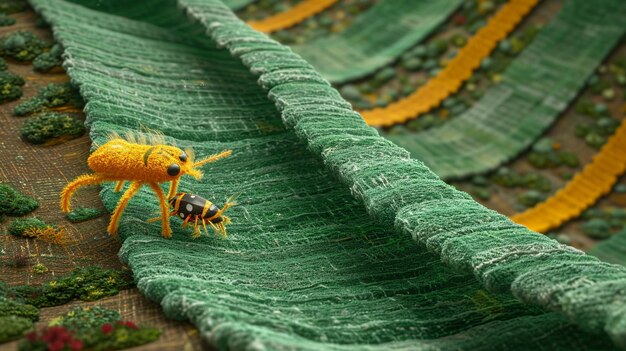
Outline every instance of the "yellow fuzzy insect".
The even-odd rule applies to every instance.
[[[166,238],[171,238],[171,230],[169,222],[170,214],[168,200],[176,195],[180,177],[184,174],[188,174],[199,180],[202,176],[202,172],[197,168],[207,163],[213,162],[231,155],[233,151],[227,150],[195,162],[193,152],[189,149],[183,150],[173,146],[165,145],[163,135],[151,132],[149,141],[143,134],[136,138],[131,134],[127,134],[124,139],[116,134],[112,135],[109,141],[97,148],[88,159],[88,165],[96,173],[81,175],[67,185],[61,193],[61,208],[63,212],[70,212],[70,201],[73,194],[78,188],[88,185],[95,185],[105,182],[117,182],[115,189],[116,192],[121,190],[125,181],[132,182],[119,201],[111,217],[107,232],[112,235],[117,235],[119,221],[122,213],[130,200],[145,183],[155,192],[159,200],[162,224],[162,235]],[[167,199],[159,184],[166,182],[170,182]]]

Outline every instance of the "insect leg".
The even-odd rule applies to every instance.
[[[114,192],[118,192],[122,190],[123,186],[125,181],[123,180],[119,180],[116,184],[115,189],[114,187]]]
[[[219,233],[219,229],[218,228],[215,224],[210,221],[209,220],[209,224],[213,227],[215,234]]]
[[[161,217],[155,217],[147,220],[147,222],[151,223],[154,222],[161,220]],[[171,211],[170,216],[177,216],[178,213],[176,212],[172,212]],[[155,212],[150,212],[153,213],[159,213],[159,211]]]
[[[205,221],[203,218],[201,221],[202,224],[206,235],[209,236],[206,226]]]
[[[89,185],[93,185],[98,184],[105,181],[105,177],[101,175],[97,174],[86,174],[78,177],[73,181],[66,185],[66,187],[62,190],[61,195],[61,199],[60,204],[63,212],[70,212],[70,201],[73,194],[77,189],[83,186]]]
[[[163,191],[157,183],[147,183],[150,187],[156,194],[159,200],[161,212],[162,226],[162,234],[164,238],[171,238],[172,233],[169,222],[170,213],[169,206],[167,202]]]
[[[170,182],[170,186],[167,197],[168,200],[171,199],[176,196],[177,191],[179,183],[179,178],[176,178]]]
[[[193,235],[192,235],[194,239],[198,238],[201,234],[200,230],[198,226],[198,220],[199,216],[196,215],[195,218],[194,224],[194,228]]]
[[[109,223],[108,230],[109,234],[113,235],[117,235],[119,221],[122,213],[130,200],[141,187],[143,183],[136,182],[132,182],[130,186],[123,195],[117,205],[112,215]]]
[[[185,228],[187,224],[190,220],[191,219],[191,215],[188,215],[185,219],[182,225],[183,227],[184,228]]]

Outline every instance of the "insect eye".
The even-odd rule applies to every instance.
[[[179,174],[181,169],[179,165],[174,163],[175,164],[171,164],[167,169],[167,174],[171,176],[175,176]]]
[[[180,154],[179,158],[181,161],[186,162],[188,158],[187,154],[184,151]]]

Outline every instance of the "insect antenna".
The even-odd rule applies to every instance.
[[[199,167],[207,163],[213,162],[218,160],[229,156],[232,154],[232,150],[226,150],[222,152],[221,153],[212,155],[202,160],[198,161],[193,164],[193,167]]]

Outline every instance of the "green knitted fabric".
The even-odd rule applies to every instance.
[[[224,0],[223,2],[230,8],[233,10],[238,10],[248,5],[254,1],[255,0]]]
[[[597,257],[604,261],[612,263],[619,264],[626,266],[626,230],[623,230],[618,233],[594,246],[588,253],[589,254]]]
[[[238,191],[240,205],[228,210],[233,222],[228,239],[206,238],[192,240],[190,230],[182,230],[180,219],[172,218],[173,240],[162,239],[159,223],[146,223],[159,210],[155,196],[145,188],[131,201],[120,223],[121,258],[130,265],[140,290],[149,298],[160,303],[168,317],[191,320],[210,343],[221,349],[248,350],[302,349],[319,350],[498,350],[574,350],[605,349],[626,344],[625,312],[626,268],[606,263],[530,231],[472,201],[471,197],[448,186],[418,160],[411,160],[406,151],[379,137],[313,68],[287,48],[248,27],[218,0],[149,0],[155,10],[146,14],[147,1],[111,0],[104,9],[98,0],[90,0],[93,10],[61,0],[31,0],[52,26],[57,40],[65,47],[65,68],[87,102],[86,110],[93,140],[101,144],[109,132],[136,131],[140,125],[163,131],[170,143],[194,148],[199,156],[231,148],[234,156],[206,166],[202,182],[183,177],[180,189],[220,202]],[[119,197],[110,183],[101,193],[105,206],[112,211]]]
[[[465,113],[440,127],[423,132],[389,136],[390,140],[410,151],[412,156],[423,161],[437,174],[444,179],[459,178],[491,170],[512,159],[523,151],[547,129],[576,96],[594,70],[618,42],[626,30],[626,2],[622,0],[591,1],[583,0],[570,0],[564,7],[502,75],[502,82],[490,89],[481,100]]]
[[[364,14],[357,17],[351,26],[344,31],[305,44],[292,46],[293,50],[309,62],[327,79],[333,83],[341,83],[363,77],[388,64],[408,49],[426,37],[452,13],[460,4],[462,0],[422,0],[418,1],[402,0],[381,0]]]

